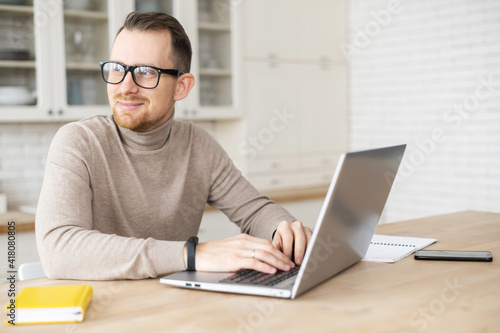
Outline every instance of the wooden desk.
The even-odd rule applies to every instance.
[[[438,242],[428,247],[434,249],[491,250],[495,261],[488,263],[415,261],[412,256],[394,264],[367,262],[361,262],[294,300],[288,300],[179,289],[160,284],[157,279],[134,281],[68,281],[41,279],[19,282],[16,287],[71,284],[90,284],[94,289],[94,295],[83,323],[73,324],[23,326],[22,332],[242,332],[312,332],[500,332],[500,214],[473,212],[464,212],[391,224],[380,225],[376,232],[381,234],[438,238]],[[7,284],[3,283],[0,290],[0,304],[7,303]],[[20,327],[14,328],[2,324],[1,331],[21,331]]]
[[[9,211],[4,214],[0,214],[0,233],[8,233],[8,221],[16,221],[16,232],[25,231],[31,231],[35,230],[35,215],[33,214],[17,211]]]

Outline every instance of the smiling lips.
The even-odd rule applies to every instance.
[[[119,105],[120,109],[127,111],[133,111],[137,109],[144,104],[140,102],[122,101],[117,101],[118,105]]]

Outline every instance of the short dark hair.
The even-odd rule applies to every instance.
[[[124,29],[132,31],[153,31],[166,30],[170,32],[171,38],[171,59],[176,69],[180,70],[186,73],[190,71],[191,60],[192,56],[192,50],[189,38],[184,29],[177,19],[165,13],[155,12],[149,12],[145,13],[135,11],[128,14],[122,27],[119,28],[116,37]]]

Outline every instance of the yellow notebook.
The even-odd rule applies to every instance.
[[[12,307],[9,302],[6,308],[7,312],[8,324],[12,322],[16,324],[58,323],[81,322],[94,291],[90,285],[66,285],[60,286],[24,287],[15,298],[15,311],[12,316]]]

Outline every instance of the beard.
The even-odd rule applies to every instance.
[[[148,99],[137,96],[132,98],[119,94],[114,97],[113,114],[116,123],[121,127],[137,132],[147,132],[157,127],[170,118],[170,112],[152,118],[148,108],[150,106]],[[121,109],[118,104],[118,100],[125,102],[141,103],[140,110],[135,110],[129,111]]]

